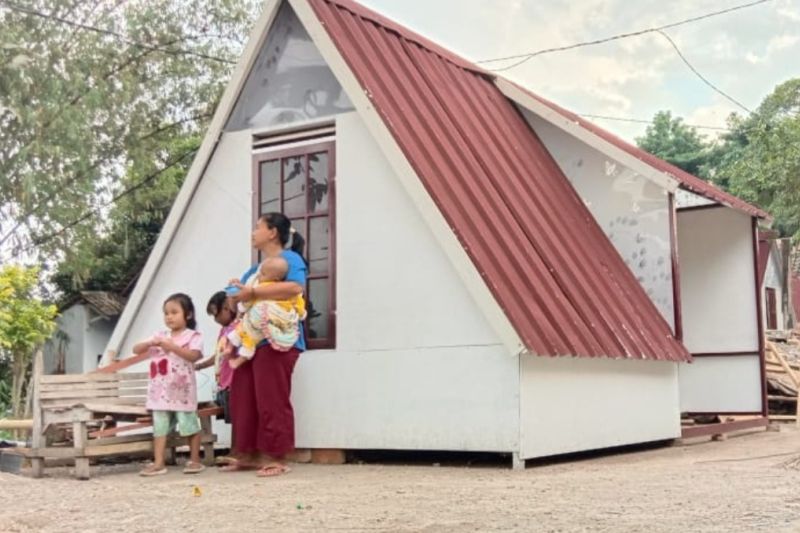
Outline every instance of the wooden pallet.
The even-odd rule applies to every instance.
[[[793,386],[795,396],[769,396],[767,400],[778,401],[786,401],[795,403],[795,415],[769,415],[769,420],[782,421],[793,421],[800,426],[800,365],[796,363],[787,361],[771,340],[765,340],[765,359],[767,375],[771,374],[779,376],[788,381]]]

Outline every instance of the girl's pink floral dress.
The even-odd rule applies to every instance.
[[[182,358],[171,352],[167,352],[156,346],[149,349],[150,361],[148,392],[146,406],[149,410],[160,411],[197,411],[197,401],[196,382],[194,364]],[[153,338],[167,338],[179,346],[193,350],[202,351],[202,335],[198,332],[187,328],[177,336],[173,337],[170,331],[158,331]]]

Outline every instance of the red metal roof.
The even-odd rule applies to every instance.
[[[621,357],[678,361],[687,361],[691,358],[632,274],[539,139],[515,107],[483,71],[404,28],[349,0],[308,0],[317,15],[433,199],[526,346],[535,354]]]
[[[712,184],[697,177],[627,142],[606,130],[572,112],[567,110],[519,85],[513,84],[518,88],[565,117],[570,121],[574,122],[622,150],[660,171],[670,175],[680,183],[681,187],[694,193],[729,207],[743,212],[751,216],[771,220],[770,214],[718,188]]]

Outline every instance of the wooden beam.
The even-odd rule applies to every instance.
[[[31,431],[33,428],[33,419],[0,419],[0,430],[16,430]]]
[[[769,424],[769,420],[765,417],[759,417],[759,418],[712,424],[701,425],[690,427],[682,427],[681,438],[690,438],[716,435],[736,431],[765,427]]]

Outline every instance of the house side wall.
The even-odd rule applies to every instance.
[[[518,446],[519,388],[518,358],[510,356],[471,298],[356,112],[337,117],[336,239],[337,277],[337,350],[309,351],[300,357],[293,380],[297,447],[516,451]],[[203,312],[208,296],[250,265],[251,187],[250,131],[224,134],[123,346],[126,354],[134,343],[161,327],[161,303],[168,294],[181,289],[192,296],[198,309],[199,329],[204,333],[206,353],[210,352],[218,327]],[[209,370],[198,377],[200,399],[210,399],[212,378]],[[222,443],[229,442],[228,426],[215,427]]]
[[[694,363],[680,367],[681,410],[691,412],[760,412],[762,401],[754,254],[752,221],[750,217],[730,209],[721,207],[677,212],[677,235],[680,272],[684,341],[691,354],[717,354],[696,357]]]
[[[662,315],[674,330],[674,317],[668,196],[666,191],[648,179],[527,110],[522,110],[523,114],[587,206],[598,223]]]
[[[84,304],[78,303],[63,311],[56,320],[57,330],[67,335],[68,341],[65,346],[65,373],[83,373],[85,332],[87,324],[87,311]],[[59,342],[54,335],[45,346],[43,352],[45,373],[52,373],[56,370]]]
[[[678,407],[678,364],[669,362],[573,358],[522,357],[521,368],[521,453],[523,458],[532,458],[646,442],[676,438],[680,436],[680,415]]]
[[[83,372],[89,372],[95,370],[98,365],[98,357],[102,355],[107,345],[115,327],[117,320],[101,318],[91,321],[94,315],[90,313],[87,323],[83,354]]]

